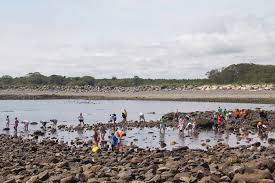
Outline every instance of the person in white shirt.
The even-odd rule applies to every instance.
[[[143,121],[145,122],[145,117],[143,113],[141,112],[139,115],[139,120],[140,122]]]

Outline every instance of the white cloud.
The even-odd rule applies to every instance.
[[[151,43],[146,40],[141,40],[137,42],[129,41],[123,37],[117,38],[117,41],[96,41],[92,39],[77,39],[77,35],[72,35],[73,38],[67,35],[61,36],[55,36],[61,33],[54,34],[48,33],[44,38],[42,33],[33,34],[22,34],[19,32],[7,34],[0,34],[0,62],[2,66],[0,68],[0,74],[21,75],[31,72],[37,71],[47,74],[63,74],[71,76],[84,75],[92,75],[98,78],[117,76],[118,77],[130,77],[137,75],[142,77],[159,78],[194,78],[205,77],[205,73],[211,69],[216,68],[220,68],[234,63],[251,62],[262,64],[274,64],[275,28],[275,19],[271,17],[257,18],[252,16],[238,19],[234,18],[222,17],[216,18],[210,17],[193,22],[189,30],[182,30],[180,34],[176,33],[169,35],[170,39],[157,39]]]

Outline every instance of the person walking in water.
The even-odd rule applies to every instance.
[[[6,121],[6,128],[9,128],[10,124],[9,114],[8,116],[7,114]]]
[[[163,133],[161,132],[165,133],[165,129],[166,129],[165,123],[166,121],[164,116],[162,116],[160,120],[160,132]]]
[[[124,109],[125,119],[126,123],[127,122],[128,112],[127,113],[126,109]]]
[[[143,121],[144,123],[145,121],[145,117],[143,113],[141,112],[139,115],[139,122]]]
[[[112,121],[114,126],[113,127],[114,132],[116,129],[116,122],[117,118],[115,113],[111,115],[111,123]]]
[[[126,123],[126,116],[125,112],[122,112],[122,120],[123,118],[122,122],[125,123]]]
[[[21,122],[24,124],[24,130],[27,131],[28,131],[29,121],[25,120]]]
[[[15,117],[14,128],[15,131],[17,132],[19,122],[17,118],[18,117]]]
[[[84,127],[84,118],[81,112],[80,115],[79,114],[78,118],[80,125],[79,123],[80,127],[82,123]]]
[[[179,121],[177,127],[179,129],[179,133],[183,133],[184,132],[185,124],[186,121],[184,117],[182,115],[179,119]]]
[[[127,112],[125,108],[124,111],[122,113],[123,122],[126,123],[127,121]]]

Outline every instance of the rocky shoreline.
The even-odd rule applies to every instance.
[[[205,150],[199,149],[190,149],[186,146],[174,147],[171,151],[160,149],[147,148],[143,149],[134,145],[126,146],[124,145],[122,150],[118,152],[113,152],[103,147],[100,152],[94,153],[91,152],[91,144],[87,142],[81,142],[69,145],[56,139],[49,139],[27,138],[2,134],[0,137],[0,182],[7,183],[38,183],[42,182],[53,183],[74,183],[83,182],[94,183],[98,182],[115,183],[117,182],[124,183],[130,182],[135,183],[158,183],[162,182],[173,183],[193,183],[198,182],[202,183],[229,182],[237,183],[239,182],[254,183],[258,182],[271,183],[275,181],[275,146],[275,139],[271,138],[268,139],[268,145],[258,142],[248,145],[241,145],[237,147],[230,147],[229,145],[220,143],[212,146],[208,145],[209,139],[204,141]],[[208,111],[204,112],[180,113],[178,115],[188,115],[198,122],[200,130],[208,128],[211,123],[211,117],[215,111]],[[132,128],[159,127],[159,122],[155,121],[145,122],[131,121],[128,123],[117,123],[116,126],[126,126],[129,130]],[[251,118],[247,120],[244,126],[252,133],[256,133],[256,122],[259,118],[258,111],[249,111],[252,113]],[[275,111],[267,111],[269,122],[264,123],[272,130],[275,129],[274,123],[275,115]],[[241,135],[238,130],[241,126],[231,124],[222,129],[222,134],[226,129],[240,137]],[[113,128],[113,123],[106,124],[86,125],[84,130],[91,130],[97,127],[105,125],[108,129]],[[174,113],[170,113],[165,116],[168,118],[167,126],[172,128],[177,125],[173,120]],[[75,130],[79,130],[78,127],[71,127],[64,125],[59,125],[57,130],[65,130],[71,132]],[[34,134],[33,137],[37,137],[44,134]],[[47,132],[52,130],[48,127]]]
[[[211,86],[201,86],[197,88],[183,88],[172,87],[164,88],[152,86],[134,87],[124,88],[126,87],[88,87],[90,86],[82,87],[43,87],[28,88],[22,87],[17,88],[1,89],[0,92],[0,100],[33,100],[56,99],[77,99],[100,100],[143,100],[176,101],[187,101],[210,102],[226,102],[249,103],[275,104],[275,91],[273,86],[266,87],[264,86],[251,87],[253,86],[231,88],[223,86],[215,87],[208,89]]]
[[[76,147],[58,143],[54,141],[46,140],[39,142],[33,140],[1,135],[0,142],[1,146],[0,165],[0,181],[4,183],[22,182],[33,183],[45,182],[54,183],[68,183],[87,182],[91,183],[102,182],[131,182],[136,183],[149,182],[153,183],[164,182],[199,182],[203,183],[210,182],[234,182],[232,183],[243,182],[251,183],[258,182],[274,182],[275,176],[275,147],[271,146],[265,147],[258,143],[251,145],[243,146],[236,148],[232,148],[227,145],[219,144],[210,148],[206,151],[200,150],[192,150],[187,147],[180,147],[171,151],[161,150],[147,150],[134,147],[124,147],[124,151],[119,153],[104,151],[95,154],[91,153],[87,145]]]
[[[16,90],[24,92],[37,92],[41,91],[64,92],[73,92],[71,93],[77,92],[81,93],[92,92],[142,92],[147,91],[145,92],[162,91],[193,91],[200,90],[204,91],[223,90],[241,90],[254,91],[271,90],[275,90],[275,85],[273,84],[245,84],[241,85],[235,84],[229,84],[227,85],[200,85],[198,86],[194,85],[172,86],[151,86],[149,85],[133,87],[126,87],[104,86],[52,86],[48,85],[42,86],[35,86],[31,87],[25,86],[27,87],[21,86],[23,87],[15,86],[11,86],[8,88],[3,88],[0,90]]]
[[[237,120],[235,120],[228,122],[223,126],[222,131],[228,130],[232,132],[236,131],[241,128],[245,128],[249,130],[254,133],[256,133],[257,127],[257,122],[261,120],[259,114],[260,110],[248,110],[250,116],[245,120],[241,118]],[[203,111],[205,112],[195,111],[197,112],[184,113],[178,112],[178,116],[189,116],[192,120],[196,122],[198,129],[199,130],[212,129],[213,124],[212,119],[215,111]],[[116,128],[120,128],[124,127],[130,130],[134,128],[151,128],[155,127],[159,128],[159,121],[135,121],[131,120],[126,123],[124,122],[116,122],[115,125]],[[263,123],[267,126],[266,131],[271,131],[275,129],[275,111],[265,111],[267,114],[267,118],[269,120]],[[104,126],[105,129],[114,129],[114,123],[110,122],[108,123],[98,123],[90,125],[86,123],[83,129],[87,130],[91,130],[95,128],[99,129],[99,128]],[[174,113],[169,113],[164,115],[167,120],[166,123],[166,127],[175,128],[177,127],[177,123],[173,119],[176,113],[172,112]],[[60,130],[70,131],[71,132],[79,130],[79,126],[75,126],[59,125],[58,128]],[[229,111],[232,112],[234,111]]]

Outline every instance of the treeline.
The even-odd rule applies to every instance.
[[[275,66],[273,65],[240,64],[234,64],[220,70],[216,69],[210,71],[206,73],[208,77],[207,79],[143,79],[137,76],[130,78],[119,79],[115,77],[108,79],[96,79],[92,76],[74,77],[68,77],[57,75],[45,76],[38,72],[30,73],[25,76],[21,77],[13,77],[5,75],[0,78],[0,88],[15,87],[19,87],[23,86],[28,87],[49,85],[50,86],[114,86],[130,87],[134,86],[151,85],[164,87],[173,86],[185,86],[187,85],[198,86],[206,84],[231,84],[238,83],[240,84],[275,83]]]
[[[208,72],[207,75],[210,82],[218,84],[229,84],[234,83],[245,84],[249,84],[270,83],[275,83],[275,65],[265,65],[249,64],[243,63],[241,64],[234,64],[227,67],[220,69],[222,70],[215,69]]]
[[[43,86],[47,85],[52,86],[88,86],[86,85],[93,86],[112,86],[117,87],[115,86],[129,87],[145,85],[152,85],[166,87],[170,86],[193,85],[201,85],[207,82],[207,79],[195,79],[189,80],[185,79],[181,80],[171,79],[143,79],[137,76],[130,78],[119,79],[115,77],[108,79],[96,79],[92,76],[74,77],[68,77],[57,75],[45,76],[38,72],[30,73],[25,76],[21,77],[13,77],[5,75],[0,78],[0,88],[6,88],[12,86],[20,87],[21,86],[27,86],[31,87],[36,86]]]

